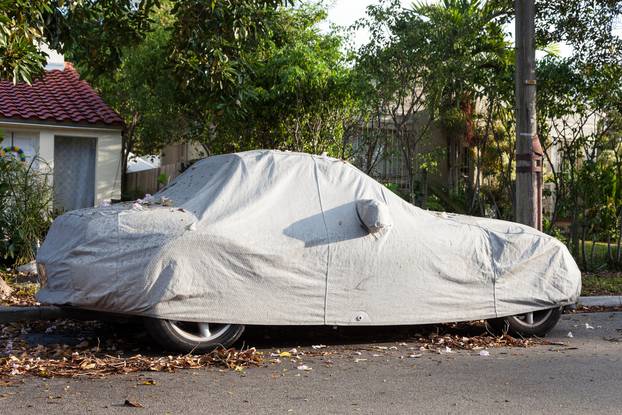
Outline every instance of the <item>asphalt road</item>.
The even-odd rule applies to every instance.
[[[567,314],[548,338],[566,345],[543,345],[526,348],[508,348],[490,349],[490,356],[481,356],[478,351],[424,352],[417,358],[408,357],[413,352],[403,338],[395,338],[387,331],[379,336],[371,331],[346,344],[331,344],[330,330],[317,339],[304,340],[302,350],[310,350],[314,340],[328,344],[325,350],[336,353],[328,357],[305,357],[302,361],[292,362],[286,359],[280,363],[238,372],[213,369],[185,370],[174,373],[146,373],[115,376],[98,380],[80,380],[25,378],[22,385],[0,388],[0,414],[210,414],[231,413],[274,414],[408,414],[424,413],[489,414],[622,413],[622,313]],[[283,351],[297,343],[294,335],[267,339]],[[122,405],[126,399],[142,404],[145,408],[133,408]],[[155,385],[143,385],[145,378],[154,379]],[[312,369],[308,371],[296,369],[302,364]]]

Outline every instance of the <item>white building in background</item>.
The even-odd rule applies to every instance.
[[[30,84],[20,83],[16,85],[7,80],[0,80],[0,122],[1,146],[3,157],[21,157],[28,163],[36,156],[40,159],[39,168],[50,168],[54,194],[54,207],[61,210],[70,210],[97,205],[105,199],[119,199],[121,195],[121,160],[123,122],[119,115],[109,107],[85,81],[79,79],[79,75],[72,65],[64,61],[61,55],[51,54],[44,76]]]

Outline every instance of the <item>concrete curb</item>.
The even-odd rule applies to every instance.
[[[622,296],[588,296],[584,297],[579,297],[578,304],[585,306],[591,306],[614,307],[618,307],[622,306]]]
[[[66,317],[66,312],[62,308],[54,306],[30,306],[26,307],[16,306],[2,306],[0,309],[0,323],[6,323],[18,321],[45,320],[51,320]]]

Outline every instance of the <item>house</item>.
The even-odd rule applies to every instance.
[[[81,80],[78,73],[71,64],[64,62],[47,67],[44,75],[30,85],[23,83],[15,85],[10,81],[0,80],[0,129],[2,136],[1,147],[4,153],[18,153],[27,162],[33,161],[39,169],[49,169],[54,193],[54,208],[65,211],[97,205],[106,199],[121,199],[122,118],[104,102],[87,82]]]

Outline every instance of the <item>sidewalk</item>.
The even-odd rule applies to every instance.
[[[612,295],[614,296],[593,296],[579,297],[578,303],[584,306],[592,306],[613,307],[617,307],[622,306],[622,296],[618,296]]]

